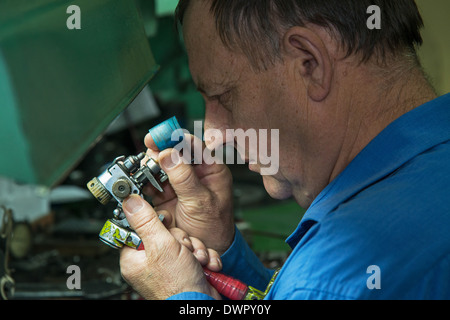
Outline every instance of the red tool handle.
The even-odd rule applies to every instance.
[[[248,286],[242,282],[229,276],[220,273],[214,272],[204,267],[203,270],[206,277],[208,281],[218,292],[220,294],[226,297],[231,300],[243,300],[247,294],[248,290]],[[142,240],[136,249],[140,251],[145,249]]]
[[[206,268],[203,268],[204,273],[209,283],[222,295],[226,297],[231,300],[243,300],[247,294],[248,290],[248,286],[242,282],[229,276],[227,276],[221,273],[214,272]]]

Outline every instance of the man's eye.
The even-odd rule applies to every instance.
[[[227,110],[227,111],[231,112],[232,98],[231,90],[230,90],[221,94],[212,96],[207,96],[209,95],[203,94],[203,95],[206,101],[214,102],[218,102],[220,106]]]

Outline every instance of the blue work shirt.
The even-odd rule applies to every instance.
[[[317,197],[308,209],[297,228],[286,241],[293,249],[265,299],[450,299],[450,93],[414,109],[393,122],[366,146],[338,177],[331,182]],[[222,258],[225,272],[263,291],[273,273],[264,268],[237,231],[235,241]],[[210,299],[207,295],[191,292],[175,295],[171,299]]]

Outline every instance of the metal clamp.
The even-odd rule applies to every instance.
[[[143,243],[138,235],[132,230],[130,228],[123,225],[124,222],[128,223],[125,219],[121,220],[109,219],[105,223],[99,234],[100,240],[109,246],[115,249],[120,249],[126,246],[139,250],[144,249]],[[159,220],[162,222],[164,219],[164,215],[159,215]]]

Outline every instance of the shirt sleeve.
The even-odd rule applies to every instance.
[[[215,299],[208,295],[203,293],[197,292],[184,292],[172,296],[167,299],[168,300],[215,300]]]
[[[266,268],[251,249],[237,228],[236,227],[234,241],[228,250],[221,256],[223,267],[222,273],[233,277],[245,283],[246,284],[264,292],[275,270],[273,270]]]

